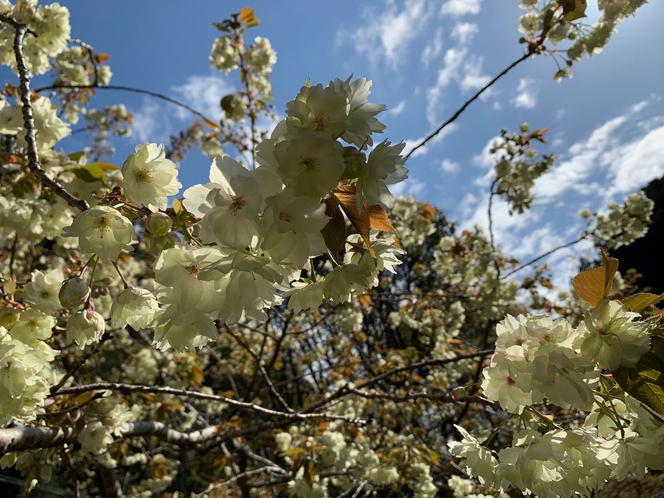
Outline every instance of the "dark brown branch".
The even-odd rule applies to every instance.
[[[301,420],[310,419],[322,419],[341,420],[352,423],[358,423],[358,421],[341,416],[331,414],[319,413],[290,413],[273,410],[256,405],[252,403],[240,401],[230,398],[218,395],[206,394],[194,391],[164,387],[115,383],[97,383],[78,386],[60,388],[56,394],[58,396],[69,394],[78,394],[92,391],[103,390],[118,391],[124,393],[140,392],[145,393],[167,394],[204,399],[222,402],[238,408],[251,410],[264,415],[280,417],[281,418]]]
[[[204,115],[204,114],[177,100],[156,92],[138,88],[122,85],[107,85],[103,86],[94,84],[86,85],[55,84],[34,89],[35,93],[40,93],[47,90],[70,89],[74,90],[91,89],[95,89],[124,91],[146,95],[160,99],[185,109],[195,115],[206,121],[212,121]]]
[[[26,134],[25,139],[27,144],[28,160],[28,166],[33,175],[39,179],[41,183],[52,190],[72,207],[83,211],[89,209],[89,205],[84,199],[79,199],[71,194],[56,181],[50,178],[41,166],[38,156],[36,138],[36,129],[31,102],[30,76],[25,63],[25,57],[23,51],[23,40],[26,33],[30,33],[37,37],[37,34],[28,29],[26,25],[18,22],[11,17],[0,14],[0,20],[12,26],[15,30],[15,34],[13,46],[19,74],[20,86],[20,96]]]
[[[358,384],[353,388],[359,390],[371,386],[393,375],[403,372],[414,370],[425,367],[434,366],[440,366],[453,363],[467,359],[471,359],[479,357],[484,357],[493,354],[495,350],[485,350],[479,352],[460,355],[453,358],[426,360],[390,370]],[[347,383],[337,391],[298,413],[308,413],[321,407],[327,405],[334,400],[349,394],[350,387]]]
[[[536,262],[550,255],[559,250],[569,247],[578,243],[586,238],[586,234],[582,234],[579,238],[566,244],[557,247],[533,259],[502,276],[500,280],[503,280],[515,273]]]
[[[476,100],[487,90],[492,86],[500,79],[521,63],[526,60],[532,55],[538,53],[537,50],[528,50],[530,51],[516,60],[506,68],[483,87],[468,100],[445,122],[441,126],[428,136],[412,149],[408,153],[405,158],[406,160],[418,149],[424,146],[428,142],[436,136],[444,129],[458,119],[459,116]]]
[[[75,364],[71,367],[59,382],[50,389],[50,396],[55,396],[66,382],[71,377],[93,356],[98,352],[103,344],[108,340],[112,338],[112,336],[109,332],[105,332],[104,334],[97,344],[87,353],[78,359]]]

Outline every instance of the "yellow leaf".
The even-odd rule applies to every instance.
[[[202,118],[203,122],[210,128],[215,130],[219,130],[220,128],[218,124],[211,120],[206,118]]]
[[[246,22],[254,17],[254,11],[252,8],[248,7],[243,7],[238,16],[238,20],[242,22]]]
[[[310,86],[311,81],[311,77],[308,77],[305,83],[305,87],[309,88]]]
[[[174,213],[177,215],[181,212],[183,211],[183,206],[182,201],[181,201],[178,199],[174,199],[172,205]]]
[[[580,18],[586,17],[585,13],[587,6],[587,0],[558,0],[558,4],[562,7],[563,11],[563,18],[567,21],[573,21]]]
[[[193,386],[198,386],[202,383],[204,375],[203,370],[199,364],[195,363],[193,365],[190,380],[190,384]]]
[[[602,249],[601,253],[603,262],[600,267],[595,268],[584,271],[575,276],[573,282],[573,286],[574,290],[581,299],[594,308],[601,299],[608,296],[611,289],[614,277],[618,267],[618,260],[615,258],[608,258]]]
[[[368,294],[363,294],[358,297],[358,299],[360,303],[364,308],[364,309],[369,310],[370,306],[371,306],[372,302],[371,296]]]
[[[95,56],[96,62],[100,64],[103,63],[111,58],[111,57],[109,54],[105,53],[100,53]]]
[[[646,308],[659,302],[664,298],[664,294],[658,295],[647,293],[639,293],[633,295],[626,298],[622,301],[624,306],[630,311],[637,312],[637,313]]]

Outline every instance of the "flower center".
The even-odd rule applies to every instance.
[[[290,214],[282,212],[282,213],[279,214],[279,218],[281,221],[290,222],[288,223],[292,222],[293,218]]]
[[[110,217],[106,216],[101,216],[96,219],[97,228],[101,231],[101,238],[103,238],[104,234],[106,231],[110,231],[110,224],[111,222]]]
[[[199,265],[193,264],[186,268],[189,274],[196,276],[199,272],[200,272],[201,268]]]
[[[142,169],[138,169],[134,174],[134,178],[137,183],[146,183],[150,181],[151,177],[149,171]]]
[[[235,215],[245,206],[246,202],[246,201],[243,197],[239,196],[234,198],[229,207],[229,212],[230,210],[231,214]]]
[[[317,172],[318,170],[318,162],[317,158],[313,157],[303,157],[300,162],[300,166],[302,166],[307,173],[313,172]]]

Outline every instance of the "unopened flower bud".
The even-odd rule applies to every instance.
[[[173,224],[171,218],[166,214],[161,212],[157,212],[149,215],[145,221],[145,226],[147,230],[151,233],[156,236],[165,236],[171,229]]]
[[[100,340],[105,330],[105,322],[103,316],[91,309],[85,309],[77,312],[69,318],[66,328],[66,338],[68,343],[75,342],[82,348],[86,345],[96,342]]]
[[[529,129],[529,127],[528,123],[523,123],[522,125],[521,123],[520,129],[522,133],[526,133]]]
[[[591,215],[591,214],[590,210],[586,209],[585,209],[581,211],[580,216],[585,219],[589,218]]]
[[[59,292],[59,300],[63,307],[72,308],[78,307],[84,304],[90,295],[90,288],[86,282],[78,276],[73,278],[70,278],[63,283]]]

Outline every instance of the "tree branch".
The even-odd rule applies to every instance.
[[[188,105],[162,94],[148,90],[122,85],[106,85],[102,86],[97,84],[83,85],[57,84],[36,88],[34,93],[40,93],[47,90],[68,89],[76,90],[83,89],[92,89],[113,90],[124,91],[146,95],[160,99],[185,109],[195,115],[206,121],[213,121],[208,118],[202,113],[194,109]]]
[[[36,140],[36,129],[31,102],[30,76],[26,66],[23,50],[23,40],[26,33],[30,33],[35,36],[39,36],[32,31],[24,24],[18,22],[11,17],[0,14],[0,20],[12,26],[15,30],[15,34],[13,46],[20,80],[20,97],[22,104],[22,112],[25,126],[28,157],[28,166],[33,175],[62,198],[73,208],[83,211],[89,209],[89,205],[84,199],[79,199],[71,194],[56,181],[50,178],[41,166],[38,156]]]
[[[238,408],[251,410],[264,415],[274,416],[287,419],[322,419],[341,420],[353,423],[358,423],[358,421],[337,415],[322,413],[290,413],[273,410],[256,405],[252,403],[240,401],[230,398],[218,395],[206,394],[194,391],[164,387],[115,383],[98,383],[62,388],[54,395],[59,396],[69,394],[78,394],[91,391],[104,390],[117,391],[125,393],[137,392],[148,393],[167,394],[211,400],[222,402]]]
[[[406,160],[418,149],[424,146],[428,142],[436,136],[444,129],[455,121],[466,109],[471,104],[476,100],[487,90],[492,86],[500,79],[521,63],[527,59],[532,55],[538,53],[537,50],[529,49],[529,51],[506,68],[483,87],[468,100],[445,122],[441,126],[428,136],[412,149],[408,153],[405,157]]]
[[[559,250],[569,247],[578,243],[586,238],[586,234],[582,234],[579,238],[568,243],[557,247],[533,259],[511,271],[502,276],[500,280],[503,280],[515,273],[536,262],[550,255]]]

